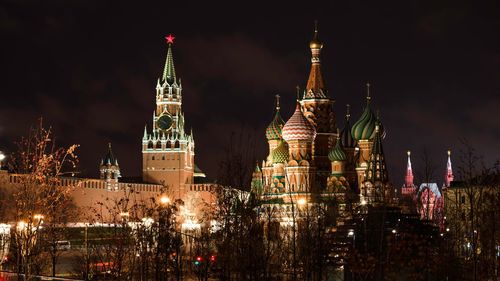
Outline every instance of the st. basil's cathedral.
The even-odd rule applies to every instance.
[[[313,202],[315,198],[348,193],[359,196],[360,202],[374,202],[392,198],[395,194],[389,184],[382,143],[384,131],[381,121],[372,110],[369,84],[367,84],[367,92],[362,115],[352,126],[349,105],[346,110],[344,126],[340,129],[336,128],[336,118],[333,108],[334,100],[329,94],[324,81],[320,57],[323,44],[319,39],[317,27],[312,40],[309,45],[311,52],[311,69],[305,90],[301,93],[297,88],[297,97],[295,110],[291,117],[285,122],[280,113],[280,101],[277,95],[274,116],[265,133],[269,149],[268,157],[256,168],[252,183],[253,190],[265,200],[276,199],[283,202],[288,202],[300,199]]]
[[[337,128],[337,119],[333,110],[334,98],[328,93],[321,67],[321,51],[323,47],[316,26],[312,40],[309,45],[311,52],[311,67],[305,90],[301,93],[297,86],[297,96],[294,113],[285,122],[280,111],[280,96],[276,95],[274,115],[265,132],[268,145],[268,156],[255,167],[252,180],[252,191],[257,194],[265,205],[283,209],[284,205],[321,203],[330,198],[341,199],[335,201],[341,206],[340,210],[345,209],[346,202],[356,205],[376,204],[380,203],[398,205],[410,205],[402,209],[412,213],[419,213],[422,219],[433,220],[439,225],[443,225],[444,203],[443,193],[453,180],[450,155],[449,150],[445,179],[441,188],[435,183],[423,183],[419,186],[415,185],[409,152],[405,183],[401,189],[393,187],[389,181],[383,146],[385,131],[379,116],[372,108],[370,90],[370,84],[366,83],[366,94],[365,101],[359,103],[363,108],[361,116],[351,125],[350,104],[346,105],[343,127]]]

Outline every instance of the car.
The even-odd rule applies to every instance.
[[[59,250],[69,250],[71,249],[71,245],[70,241],[64,240],[60,240],[62,241],[56,241],[56,249]]]

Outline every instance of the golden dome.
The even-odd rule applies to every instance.
[[[315,22],[315,28],[313,38],[310,43],[310,45],[309,45],[311,49],[321,49],[323,47],[323,43],[318,39],[318,31],[317,22]]]

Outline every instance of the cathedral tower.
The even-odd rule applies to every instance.
[[[361,189],[361,195],[367,197],[369,201],[376,201],[380,202],[389,199],[391,194],[387,185],[389,181],[388,176],[388,172],[386,166],[385,157],[382,144],[382,134],[379,121],[377,119],[375,129],[375,134],[369,157],[365,180]]]
[[[357,143],[358,152],[357,153],[358,162],[356,167],[357,179],[360,189],[365,179],[374,139],[376,134],[375,130],[377,122],[377,119],[371,108],[370,84],[367,82],[367,91],[366,104],[362,114],[356,122],[351,129],[351,133],[353,138]],[[379,129],[382,136],[384,134],[382,126],[380,125]]]
[[[311,68],[305,91],[303,98],[300,102],[304,115],[314,126],[317,134],[313,144],[313,152],[312,156],[315,167],[316,165],[317,180],[320,184],[324,182],[330,173],[330,162],[328,158],[329,149],[333,146],[335,139],[335,117],[333,111],[333,106],[334,100],[329,98],[321,69],[320,55],[323,44],[319,39],[317,24],[316,23],[313,38],[309,45],[312,54],[311,61]]]
[[[283,127],[282,134],[283,138],[288,145],[289,156],[288,163],[285,167],[285,171],[287,188],[286,192],[312,192],[316,187],[314,186],[316,169],[312,163],[313,144],[316,136],[316,132],[314,127],[303,114],[298,99],[297,101],[296,108],[293,114]]]
[[[194,162],[194,139],[192,134],[186,134],[184,126],[184,116],[182,110],[182,85],[180,79],[177,79],[173,59],[172,48],[174,37],[170,35],[166,37],[168,47],[164,70],[161,78],[157,80],[156,91],[156,108],[153,113],[152,127],[150,132],[145,126],[142,142],[143,168],[143,181],[148,182],[162,184],[168,188],[170,194],[176,198],[181,198],[188,189],[189,184],[193,184]]]

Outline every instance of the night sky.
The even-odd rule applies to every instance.
[[[357,121],[365,101],[365,85],[368,80],[372,84],[373,110],[378,109],[387,132],[384,144],[391,179],[397,186],[403,182],[406,163],[406,150],[411,149],[417,179],[421,178],[421,153],[427,147],[435,167],[435,180],[441,184],[444,175],[447,148],[453,149],[457,165],[461,139],[465,138],[489,164],[500,157],[500,7],[497,1],[347,1],[303,1],[294,5],[285,1],[249,2],[248,6],[235,1],[225,3],[214,1],[160,1],[56,1],[2,0],[0,6],[0,94],[0,150],[12,152],[14,141],[27,134],[29,128],[41,115],[53,127],[60,145],[79,143],[82,175],[97,176],[99,162],[111,141],[124,176],[141,176],[141,142],[144,125],[151,127],[156,81],[161,76],[166,54],[165,36],[171,32],[176,38],[173,51],[176,71],[183,84],[183,105],[187,126],[193,128],[196,144],[196,162],[213,178],[231,132],[253,134],[257,140],[256,155],[262,160],[266,152],[264,129],[272,119],[274,94],[282,95],[282,116],[287,121],[293,110],[296,85],[305,87],[310,65],[309,42],[312,36],[314,19],[318,19],[320,38],[323,42],[322,68],[340,128],[343,124],[346,103],[351,104],[353,122]]]

